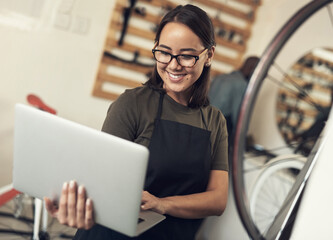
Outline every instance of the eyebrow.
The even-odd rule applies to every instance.
[[[189,51],[198,52],[196,49],[192,48],[184,48],[179,50],[181,51],[179,52]],[[164,48],[165,48],[169,50],[173,50],[171,48],[165,45],[162,44],[158,46]]]

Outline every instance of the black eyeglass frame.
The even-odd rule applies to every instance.
[[[181,66],[185,67],[189,67],[189,68],[194,66],[197,62],[199,60],[200,56],[201,55],[208,49],[206,48],[198,55],[182,54],[174,55],[165,51],[157,49],[152,49],[152,52],[155,60],[160,63],[167,64],[171,62],[173,58],[175,58],[178,64]],[[194,57],[195,61],[193,65],[191,66],[184,66],[178,61],[178,57],[181,56]],[[171,58],[168,63],[158,61],[155,56],[155,52],[162,52],[171,56]]]

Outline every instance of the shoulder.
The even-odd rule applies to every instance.
[[[203,113],[206,118],[207,120],[208,118],[208,122],[213,122],[218,123],[216,122],[224,124],[226,120],[225,119],[224,115],[222,114],[221,110],[214,106],[210,105],[208,106],[203,108]]]
[[[146,86],[142,86],[131,89],[127,89],[111,104],[114,105],[122,105],[128,107],[137,105],[143,102],[147,102],[153,98],[157,98],[158,94],[156,91]]]
[[[141,86],[131,89],[126,89],[119,97],[119,99],[137,98],[141,98],[148,97],[155,94],[155,91],[152,89],[146,86]]]
[[[137,135],[139,129],[142,123],[149,121],[148,117],[149,110],[147,106],[149,102],[157,102],[150,99],[155,95],[153,90],[143,86],[132,89],[125,90],[110,106],[108,110],[107,115],[102,128],[103,131],[110,133],[125,139],[133,141]]]
[[[227,125],[226,120],[224,116],[221,111],[217,108],[213,106],[210,105],[204,108],[203,109],[203,114],[205,119],[206,119],[208,130],[221,136],[227,136]]]
[[[149,120],[151,115],[157,111],[159,99],[159,92],[150,88],[147,86],[142,86],[135,88],[126,90],[111,104],[109,108],[108,115],[118,115],[124,119],[132,119],[136,121],[144,122]]]

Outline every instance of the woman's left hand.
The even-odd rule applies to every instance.
[[[165,206],[163,205],[163,201],[162,199],[155,196],[146,191],[143,191],[142,196],[142,200],[141,209],[144,210],[151,210],[161,214],[165,214]]]
[[[174,217],[190,219],[204,218],[208,216],[220,216],[225,209],[227,201],[228,195],[228,172],[221,170],[211,170],[210,179],[206,191],[203,192],[186,195],[166,196],[168,197],[159,198],[153,195],[146,191],[142,192],[142,201],[141,210],[151,210],[157,212],[161,214],[166,214]]]
[[[59,204],[55,204],[51,199],[45,197],[44,199],[46,208],[51,216],[57,218],[60,223],[72,227],[77,228],[84,229],[88,230],[95,224],[93,216],[93,207],[91,199],[86,198],[86,192],[83,186],[78,187],[76,181],[71,181],[70,184],[64,183],[60,199]]]

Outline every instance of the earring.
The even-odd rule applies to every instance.
[[[205,65],[205,67],[209,67],[210,66],[210,62],[207,62]]]

